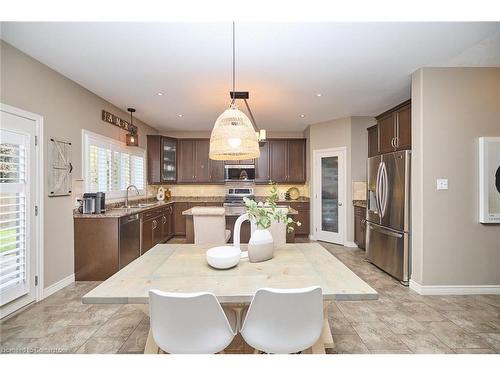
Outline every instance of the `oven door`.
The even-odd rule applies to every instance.
[[[255,179],[255,167],[252,165],[225,165],[225,181],[235,182],[239,181],[243,182],[254,181]]]

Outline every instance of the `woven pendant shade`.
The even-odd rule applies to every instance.
[[[218,117],[211,133],[209,157],[213,160],[241,160],[257,158],[260,156],[260,152],[257,138],[252,124],[249,118],[233,104]]]

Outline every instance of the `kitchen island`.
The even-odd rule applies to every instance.
[[[228,242],[232,242],[234,233],[234,225],[238,217],[247,212],[245,206],[225,206],[226,228],[231,231],[231,237]],[[182,215],[186,217],[186,243],[190,244],[194,242],[194,227],[192,209],[192,207],[182,212]],[[249,221],[242,222],[240,239],[241,243],[248,243],[251,235]],[[299,212],[293,208],[285,205],[278,205],[279,208],[288,208],[288,215],[292,217],[295,221]],[[287,233],[287,243],[295,243],[295,232]]]

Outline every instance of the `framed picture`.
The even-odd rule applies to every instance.
[[[479,211],[479,221],[482,223],[500,223],[500,137],[481,137],[479,140]]]

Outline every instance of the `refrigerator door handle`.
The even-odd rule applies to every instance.
[[[382,188],[381,191],[381,205],[380,203],[382,217],[386,216],[385,215],[386,210],[387,206],[388,192],[387,193],[388,187],[388,176],[386,166],[384,162],[382,162],[381,175],[381,184]]]
[[[380,187],[381,181],[381,175],[382,163],[379,163],[376,180],[375,189],[375,201],[378,213],[378,214],[381,218],[381,206],[380,195],[381,185]]]
[[[387,235],[398,238],[402,238],[403,236],[403,234],[396,232],[391,231],[383,228],[379,226],[374,225],[371,223],[367,222],[367,225],[373,230]]]

